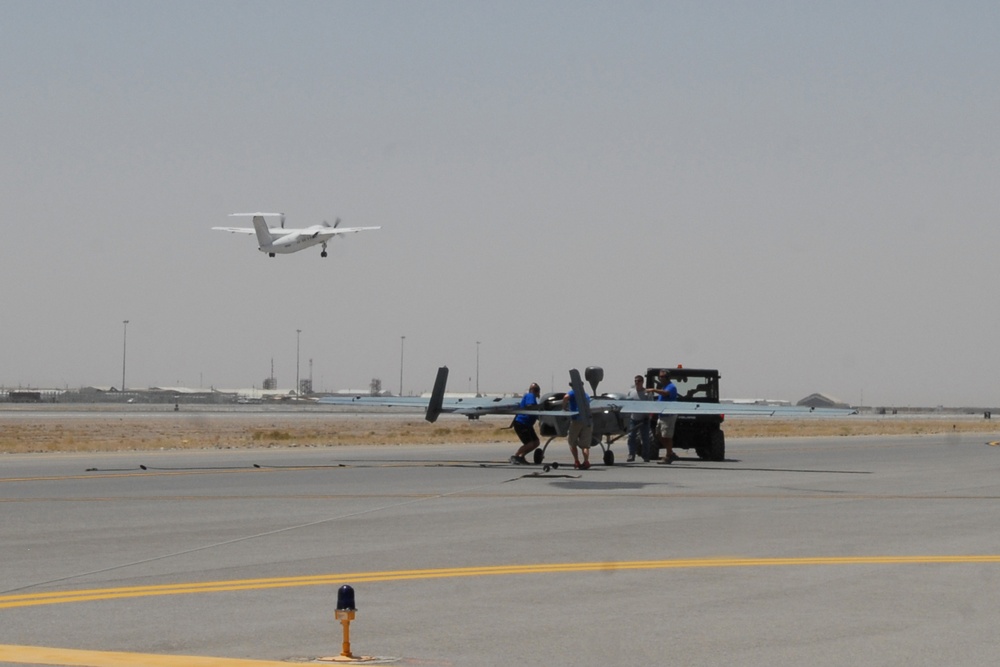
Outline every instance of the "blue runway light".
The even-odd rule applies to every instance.
[[[355,593],[353,588],[349,585],[344,585],[339,588],[338,593],[337,610],[340,611],[345,610],[356,611],[355,600]]]

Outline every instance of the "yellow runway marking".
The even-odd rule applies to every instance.
[[[873,556],[794,558],[726,558],[641,561],[513,565],[344,573],[320,575],[157,585],[2,595],[0,599],[0,609],[26,607],[77,602],[174,595],[197,594],[311,586],[339,586],[345,582],[362,583],[464,577],[588,572],[593,571],[607,572],[639,570],[789,566],[886,565],[1000,563],[1000,555],[967,555],[963,556]]]
[[[64,649],[0,644],[0,662],[46,665],[57,665],[67,667],[289,667],[289,662],[193,656],[161,655],[137,653]]]
[[[357,583],[461,577],[583,572],[588,571],[614,572],[631,570],[796,566],[960,564],[1000,564],[1000,555],[934,555],[928,556],[871,556],[792,558],[723,558],[517,565],[365,572],[175,584],[22,594],[0,596],[0,609],[86,601],[124,599],[128,598],[323,585],[338,586],[347,581]],[[30,665],[54,665],[65,667],[287,667],[287,662],[195,656],[186,656],[64,649],[0,644],[0,662]]]

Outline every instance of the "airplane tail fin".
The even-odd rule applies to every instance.
[[[442,411],[443,402],[448,374],[448,367],[442,366],[438,370],[431,397],[426,410],[425,420],[434,423]]]
[[[273,239],[265,221],[264,217],[258,215],[253,217],[253,224],[259,244],[262,248],[267,247],[272,245]]]

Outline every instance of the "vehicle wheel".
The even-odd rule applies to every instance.
[[[544,459],[544,451],[540,449],[535,449],[533,455],[533,459],[535,464],[541,464]]]
[[[608,448],[604,453],[603,458],[604,464],[607,466],[614,466],[614,453]]]
[[[710,444],[709,459],[715,461],[725,461],[725,443],[724,432],[720,429],[712,432],[710,438]]]

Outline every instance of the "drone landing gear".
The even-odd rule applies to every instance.
[[[601,457],[607,467],[615,465],[615,454],[611,449],[611,443],[614,441],[609,438],[607,444],[602,443],[600,438],[595,438],[592,447],[600,447],[603,454]],[[544,442],[546,443],[534,451],[533,457],[536,465],[541,465],[545,458],[545,453],[552,441],[559,437],[555,435]],[[541,469],[548,473],[549,468],[558,468],[559,464],[554,462],[545,464]]]
[[[600,447],[603,453],[602,458],[604,465],[611,466],[615,465],[615,458],[614,453],[611,449],[611,443],[614,441],[609,437],[607,444],[603,443],[599,437],[595,437],[591,447]],[[543,463],[548,445],[559,436],[550,436],[543,445],[535,450],[533,454],[534,463],[538,465]],[[550,467],[554,468],[558,467],[558,463],[552,463]],[[549,465],[545,465],[542,470],[548,471]]]

